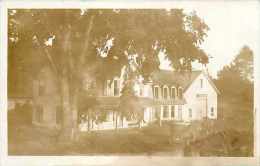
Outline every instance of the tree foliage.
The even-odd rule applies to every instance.
[[[215,82],[220,92],[219,108],[226,123],[225,125],[231,128],[233,127],[237,130],[240,130],[242,128],[252,132],[253,128],[253,82],[252,78],[253,74],[253,52],[248,46],[244,46],[239,53],[229,65],[224,66],[222,70],[218,73],[218,77]],[[240,122],[243,126],[239,126]]]
[[[30,61],[25,63],[31,68],[39,68],[41,63],[46,64],[42,60],[47,58],[41,55],[44,51],[36,47],[35,42],[36,38],[43,47],[47,47],[59,72],[66,66],[76,70],[78,63],[84,63],[85,68],[98,64],[96,71],[99,75],[113,75],[119,71],[128,61],[128,56],[134,54],[138,54],[137,62],[143,75],[148,74],[158,67],[158,59],[157,55],[159,51],[165,51],[167,58],[171,60],[173,66],[177,69],[190,68],[190,62],[197,60],[203,63],[207,63],[207,57],[200,47],[200,45],[203,41],[209,28],[195,13],[185,14],[182,9],[173,9],[169,11],[163,10],[112,10],[108,9],[100,10],[88,10],[81,15],[81,10],[73,9],[69,10],[57,9],[44,9],[40,10],[30,9],[21,10],[9,11],[9,48],[10,52],[9,57],[16,56],[23,56],[23,60]],[[89,49],[83,52],[86,42],[85,33],[91,18],[94,19],[93,23],[93,27],[90,31],[91,34],[88,39]],[[43,45],[49,38],[55,36],[52,46]],[[70,49],[72,59],[65,56],[64,51]],[[113,45],[108,47],[107,43],[109,39],[113,39]],[[71,37],[67,40],[66,35],[71,32]],[[100,56],[102,54],[108,54],[104,57]],[[98,67],[103,66],[103,70]],[[82,62],[82,53],[83,55],[83,62]],[[107,67],[110,69],[108,73]]]

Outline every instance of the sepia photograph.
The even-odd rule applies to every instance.
[[[237,6],[223,3],[223,7],[209,7],[202,5],[162,8],[68,8],[7,8],[7,143],[8,156],[148,156],[193,157],[255,157],[255,144],[254,79],[254,58],[259,50],[258,6],[253,7]]]

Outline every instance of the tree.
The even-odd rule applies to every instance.
[[[33,70],[26,70],[27,75],[31,76],[36,75],[43,65],[49,65],[57,77],[57,84],[60,89],[60,93],[61,103],[64,115],[62,138],[70,138],[71,132],[77,129],[77,114],[78,110],[77,105],[79,90],[83,85],[84,79],[87,75],[101,81],[119,74],[123,66],[127,65],[131,56],[135,55],[136,71],[147,79],[152,71],[158,69],[159,61],[157,56],[159,52],[163,51],[168,59],[172,62],[172,66],[177,70],[191,70],[191,63],[197,60],[201,63],[207,63],[208,59],[206,53],[199,47],[203,41],[209,28],[194,12],[185,15],[182,9],[174,9],[167,11],[162,9],[158,10],[131,10],[93,9],[89,10],[67,9],[21,9],[19,10],[9,10],[9,20],[8,24],[9,42],[9,48],[8,63],[15,63],[25,69],[33,68]],[[19,56],[23,61],[14,62]]]
[[[220,106],[222,110],[224,118],[232,121],[229,125],[242,121],[245,128],[251,130],[253,119],[252,121],[253,115],[253,84],[252,80],[253,76],[253,52],[248,46],[244,46],[239,53],[229,65],[224,66],[222,70],[218,72],[218,77],[215,81],[217,86],[221,93],[220,98]]]
[[[236,68],[240,75],[243,80],[247,80],[252,82],[253,80],[253,51],[247,46],[243,46],[239,53],[234,60],[233,66]]]
[[[123,94],[120,97],[120,101],[118,111],[121,117],[122,123],[123,126],[123,119],[125,118],[130,119],[134,120],[133,119],[137,120],[137,122],[140,126],[140,124],[143,119],[143,114],[142,109],[143,111],[143,106],[141,105],[138,97],[135,93],[134,89],[133,89],[135,81],[133,80],[127,80],[124,87],[123,88],[121,93]]]

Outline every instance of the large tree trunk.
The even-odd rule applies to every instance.
[[[78,105],[77,99],[78,95],[77,95],[81,80],[84,79],[81,72],[84,67],[85,61],[89,45],[90,33],[93,25],[94,15],[90,21],[85,34],[85,39],[83,49],[81,54],[77,60],[72,53],[72,25],[67,25],[67,26],[62,33],[64,34],[63,43],[63,52],[67,58],[61,76],[61,95],[62,103],[61,103],[63,110],[63,118],[62,133],[61,135],[63,140],[73,141],[78,139],[78,131],[77,114],[78,110],[77,103]],[[90,122],[90,116],[88,113],[88,132],[90,128],[89,120]]]
[[[66,141],[73,140],[73,121],[72,106],[70,102],[69,84],[68,78],[66,77],[62,77],[60,81],[61,94],[61,104],[63,111],[63,117],[61,133],[60,139],[63,141]],[[65,143],[67,142],[63,142]]]

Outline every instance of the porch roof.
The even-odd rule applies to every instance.
[[[119,106],[120,100],[119,95],[118,97],[112,96],[101,96],[103,97],[98,97],[97,100],[99,104],[99,107],[108,108],[117,108]],[[139,101],[142,106],[153,106],[154,104],[154,100],[150,98],[144,97],[139,97]]]
[[[150,107],[158,105],[181,105],[186,104],[186,100],[184,99],[155,99],[144,97],[139,97],[139,101],[142,106]],[[103,97],[98,97],[97,100],[99,104],[99,107],[107,109],[116,109],[119,105],[120,100],[119,96],[101,96]]]
[[[155,106],[156,105],[183,105],[187,103],[185,99],[181,99],[177,98],[178,99],[154,99]]]

